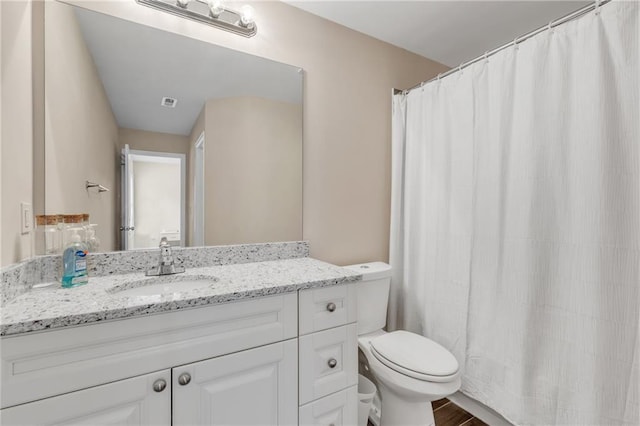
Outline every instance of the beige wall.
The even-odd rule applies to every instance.
[[[388,259],[388,247],[390,188],[391,88],[405,88],[445,70],[445,66],[322,19],[280,2],[264,1],[251,2],[256,10],[258,35],[248,39],[144,7],[133,2],[71,1],[86,7],[163,29],[167,29],[220,45],[302,67],[305,71],[305,84],[303,112],[304,134],[304,238],[311,242],[311,256],[339,264]]]
[[[302,67],[305,71],[305,87],[303,111],[304,133],[304,238],[310,241],[312,256],[339,264],[371,260],[387,260],[390,188],[390,88],[405,88],[445,70],[444,66],[299,10],[280,2],[254,2],[259,30],[256,36],[248,39],[144,7],[133,2],[72,1],[81,6],[162,29],[166,29],[230,48]],[[28,18],[23,16],[28,6],[17,2],[2,2],[2,37],[3,99],[11,99],[11,111],[3,107],[2,150],[2,259],[4,264],[14,261],[31,249],[18,232],[19,212],[15,209],[20,198],[31,198],[31,125],[26,125],[31,116],[30,87],[24,87],[31,74],[29,51]],[[16,188],[15,170],[25,177]],[[23,143],[5,148],[8,138]],[[11,187],[7,186],[6,176],[12,176]],[[5,170],[7,162],[13,169]]]
[[[42,1],[32,2],[32,59],[33,123],[33,209],[34,215],[40,215],[45,213],[45,187],[44,183],[45,177],[45,145],[44,141],[45,135],[45,69],[44,65],[45,57],[44,47],[45,41],[44,10],[46,4]],[[33,245],[37,248],[38,244]]]
[[[2,171],[3,167],[2,156],[2,140],[3,142],[2,133],[2,106],[3,102],[2,91],[4,80],[3,78],[4,74],[2,66],[3,62],[3,58],[2,39],[6,36],[2,29],[3,28],[2,21],[2,5],[0,2],[0,190],[0,194],[5,191],[2,185]],[[4,266],[3,249],[3,236],[2,231],[3,203],[1,195],[0,197],[0,267]],[[10,261],[6,262],[10,264]]]
[[[20,202],[32,203],[33,172],[32,161],[32,140],[33,136],[32,99],[31,2],[1,1],[0,6],[0,61],[1,65],[0,78],[1,123],[0,152],[0,179],[1,191],[0,228],[1,264],[4,266],[32,256],[32,246],[31,235],[21,235],[21,228]]]
[[[237,97],[207,101],[206,107],[205,130],[205,245],[298,240],[302,238],[302,146],[301,105],[251,97]]]
[[[119,156],[118,129],[106,94],[94,63],[84,42],[72,7],[58,2],[46,2],[45,11],[47,24],[45,28],[46,49],[45,86],[45,180],[46,214],[59,214],[89,213],[91,222],[98,224],[97,235],[101,242],[100,250],[115,250],[117,245],[119,217],[117,196],[118,192]],[[106,186],[112,191],[100,193],[95,190],[86,190],[85,184],[87,180]]]
[[[189,137],[185,136],[134,129],[119,128],[119,142],[121,149],[127,143],[132,150],[138,150],[162,152],[177,153],[188,155],[189,149]]]

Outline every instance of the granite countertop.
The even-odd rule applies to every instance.
[[[19,296],[4,306],[0,315],[0,336],[7,336],[16,334],[92,323],[100,321],[129,318],[142,315],[171,311],[193,307],[234,301],[270,295],[293,292],[301,289],[328,286],[360,280],[361,276],[352,271],[306,257],[280,260],[195,268],[187,269],[186,273],[160,277],[146,277],[141,273],[136,273],[97,277],[91,277],[88,284],[77,288],[64,289],[57,283],[41,286]],[[136,287],[143,287],[149,284],[176,282],[190,280],[212,280],[206,287],[159,295],[126,296],[118,291]]]

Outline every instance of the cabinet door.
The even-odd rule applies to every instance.
[[[296,425],[298,412],[297,401],[297,339],[287,341],[174,368],[172,372],[173,394],[173,426],[195,425]]]
[[[304,405],[300,407],[300,426],[355,426],[357,423],[358,408],[357,407],[357,385]]]
[[[300,405],[311,401],[337,391],[357,384],[358,374],[357,323],[347,325],[299,337],[300,370],[299,375],[299,389]]]
[[[16,425],[61,425],[88,426],[125,425],[130,426],[139,425],[160,426],[171,426],[171,392],[170,388],[171,380],[170,369],[119,381],[33,402],[0,410],[0,424],[5,426]],[[160,384],[163,379],[166,387],[161,391],[154,390],[154,384]]]

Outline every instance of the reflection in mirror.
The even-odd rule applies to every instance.
[[[88,214],[100,244],[99,251],[156,247],[163,236],[176,245],[211,245],[293,240],[302,239],[302,72],[296,67],[271,61],[179,35],[54,1],[45,3],[45,194],[46,223],[52,222],[54,215]],[[104,192],[86,189],[85,182],[89,180],[112,190]],[[60,240],[65,239],[64,224],[59,224]]]
[[[185,233],[180,231],[184,228],[186,163],[184,154],[178,154],[130,150],[129,145],[125,145],[123,152],[122,196],[121,201],[122,205],[123,223],[130,228],[123,231],[123,249],[130,249],[158,247],[162,238],[166,238],[170,244],[184,246]]]

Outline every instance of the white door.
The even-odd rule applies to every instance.
[[[133,208],[135,228],[133,235],[133,243],[128,249],[157,248],[162,238],[166,238],[171,245],[184,246],[185,238],[185,226],[186,158],[184,154],[131,150],[130,155],[131,161],[130,165],[133,169]]]
[[[135,229],[134,222],[133,183],[133,167],[129,145],[125,144],[121,154],[121,224],[120,228],[121,246],[122,251],[132,248],[133,242],[133,232]]]
[[[200,425],[297,425],[298,406],[297,399],[297,340],[291,340],[183,366],[172,369],[173,397],[173,426]]]
[[[4,409],[0,411],[0,422],[3,426],[24,425],[34,426],[41,425],[93,426],[122,425],[132,426],[136,425],[171,426],[171,420],[171,380],[170,369],[91,388]],[[167,386],[161,391],[154,390],[154,384],[160,384],[163,379]]]
[[[186,159],[185,154],[131,150],[126,144],[122,151],[121,202],[122,206],[121,245],[122,250],[128,250],[146,248],[157,248],[162,238],[166,237],[171,245],[185,246]]]
[[[205,211],[204,200],[204,175],[205,171],[204,158],[205,133],[203,132],[195,143],[195,161],[193,205],[194,224],[192,246],[204,246],[204,229],[205,225],[204,216]]]

